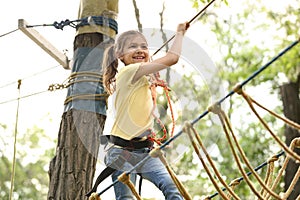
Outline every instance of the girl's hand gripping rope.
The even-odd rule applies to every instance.
[[[180,34],[184,35],[186,31],[189,27],[190,26],[189,22],[184,22],[186,23],[182,23],[178,24],[177,29],[177,33],[182,33]]]

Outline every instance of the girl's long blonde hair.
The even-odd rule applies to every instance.
[[[107,48],[104,52],[102,67],[103,67],[103,84],[106,91],[110,94],[112,94],[115,90],[115,77],[118,71],[118,59],[124,52],[124,48],[126,41],[132,39],[132,37],[137,36],[141,36],[146,40],[143,34],[137,31],[131,30],[123,33],[117,38],[116,42],[108,47]]]

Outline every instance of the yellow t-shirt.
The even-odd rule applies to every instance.
[[[111,134],[122,138],[128,140],[139,136],[147,130],[153,126],[153,119],[152,115],[153,103],[150,88],[149,90],[150,84],[146,76],[142,77],[132,85],[132,80],[141,63],[137,63],[135,64],[131,64],[122,68],[118,73],[116,77],[116,85],[115,96],[113,104],[115,112],[115,120],[112,129]]]

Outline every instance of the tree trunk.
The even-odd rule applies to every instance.
[[[118,12],[118,0],[81,0],[79,11],[79,19],[87,18],[88,24],[78,27],[74,43],[74,61],[71,74],[75,76],[68,88],[67,98],[65,104],[65,110],[62,118],[58,135],[58,142],[55,156],[50,163],[49,174],[50,179],[48,195],[48,199],[63,200],[77,200],[86,199],[85,195],[92,187],[94,174],[95,172],[100,142],[100,136],[103,132],[106,116],[106,100],[103,96],[104,90],[100,80],[101,66],[104,48],[107,46],[102,43],[111,42],[117,31],[116,23],[109,27],[114,14]],[[89,21],[94,19],[91,16],[95,17],[104,16],[101,20],[102,25],[96,24],[100,21]],[[82,76],[76,76],[79,74],[85,74]],[[106,19],[110,19],[109,23]],[[105,25],[104,21],[108,22]],[[87,99],[86,95],[90,96]]]
[[[300,124],[300,106],[299,91],[300,75],[297,82],[291,82],[281,86],[281,96],[282,98],[284,115],[289,119],[299,124]],[[299,163],[297,164],[294,160],[290,160],[287,166],[285,173],[284,181],[285,185],[285,191],[287,190],[297,171],[300,165]],[[300,133],[299,130],[296,130],[287,126],[286,125],[285,130],[286,144],[289,145],[294,138],[299,137],[300,137]],[[300,193],[300,181],[299,179],[297,183],[294,187],[294,189],[288,199],[293,200],[297,198],[297,197]],[[300,154],[300,149],[296,147],[295,151],[299,156]]]
[[[99,137],[102,132],[105,121],[105,116],[82,110],[71,110],[63,114],[58,137],[58,143],[55,156],[51,162],[49,171],[50,181],[48,196],[48,199],[74,200],[85,199],[85,195],[91,188],[96,165],[99,145]],[[88,144],[83,140],[90,141],[89,145],[85,145]],[[83,138],[81,133],[86,133]],[[80,120],[82,119],[88,119],[86,120]]]

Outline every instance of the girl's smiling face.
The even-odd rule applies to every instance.
[[[149,54],[148,45],[146,41],[143,37],[138,35],[135,35],[133,36],[125,42],[122,55],[118,58],[126,65],[131,64],[144,62],[148,62],[149,60]]]

